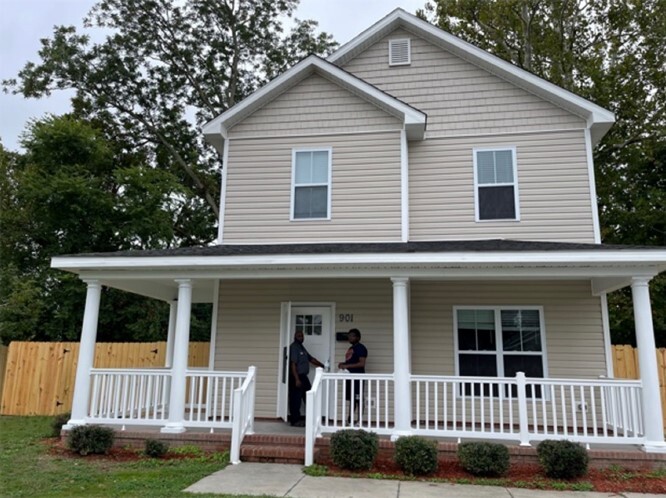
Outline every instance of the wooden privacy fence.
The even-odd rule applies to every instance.
[[[71,407],[79,348],[79,342],[13,342],[9,345],[6,360],[6,366],[3,386],[0,378],[1,395],[0,415],[52,415],[69,412]],[[162,367],[165,361],[166,342],[154,342],[150,343],[96,343],[94,368],[139,368]],[[188,365],[192,367],[207,367],[209,362],[209,342],[192,342],[189,347],[189,358]],[[2,364],[2,349],[0,349],[0,367]]]
[[[640,375],[638,363],[638,350],[629,345],[613,345],[613,358],[614,376],[617,378],[638,379]],[[661,348],[656,350],[657,358],[661,397],[663,420],[664,427],[666,427],[666,348]]]

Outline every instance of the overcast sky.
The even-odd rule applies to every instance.
[[[13,78],[27,61],[36,61],[40,38],[50,37],[54,25],[72,25],[81,26],[81,21],[96,0],[0,0],[0,79]],[[330,33],[341,44],[346,42],[397,7],[401,7],[411,13],[424,6],[427,0],[302,0],[295,16],[301,19],[313,19],[319,22],[320,29]],[[19,136],[29,119],[41,117],[48,113],[62,114],[68,111],[71,94],[59,91],[48,98],[27,100],[19,96],[0,93],[0,140],[7,149],[17,150]]]

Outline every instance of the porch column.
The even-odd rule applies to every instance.
[[[171,368],[171,385],[169,407],[169,419],[167,425],[161,429],[161,432],[170,433],[180,433],[185,431],[184,422],[186,386],[186,374],[188,358],[192,290],[191,279],[178,279],[178,296],[173,361]]]
[[[168,333],[166,346],[165,359],[165,368],[171,368],[173,364],[174,343],[176,326],[177,311],[177,307],[178,301],[174,300],[169,303],[170,307],[169,319],[168,326]]]
[[[87,285],[87,292],[77,366],[72,406],[71,418],[63,428],[70,429],[79,425],[84,425],[88,412],[91,381],[90,377],[94,359],[99,310],[101,295],[101,285],[98,280],[83,280]]]
[[[658,372],[649,290],[649,277],[634,277],[631,284],[636,336],[637,341],[640,376],[643,388],[642,405],[644,422],[645,442],[643,448],[646,452],[666,452],[666,445],[664,441],[663,423]]]
[[[394,358],[394,430],[392,439],[411,434],[411,415],[412,411],[409,334],[409,323],[408,314],[409,310],[408,297],[408,278],[392,278],[393,286],[393,304],[394,326],[393,336]]]

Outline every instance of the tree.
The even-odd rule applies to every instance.
[[[5,90],[38,99],[60,89],[75,89],[73,117],[51,119],[32,125],[24,145],[27,151],[24,157],[1,150],[0,163],[7,176],[0,180],[8,205],[0,216],[3,231],[0,302],[0,336],[5,342],[12,338],[61,340],[76,338],[80,328],[84,288],[73,276],[48,269],[49,258],[57,254],[187,246],[210,243],[214,239],[218,212],[220,158],[212,148],[205,145],[199,127],[308,54],[325,54],[337,46],[329,35],[315,32],[316,22],[294,20],[292,31],[285,33],[282,22],[291,15],[299,0],[190,0],[184,3],[167,0],[101,0],[86,17],[84,34],[72,27],[56,26],[51,38],[42,40],[38,63],[28,62],[15,79],[4,80]],[[162,304],[106,289],[100,313],[99,340],[146,340],[165,328],[166,313]],[[195,305],[192,338],[209,333],[203,317],[196,321],[200,306]],[[96,43],[89,37],[101,31],[109,36]],[[12,233],[5,239],[5,229]]]
[[[86,28],[102,29],[110,35],[102,42],[92,44],[88,35],[78,33],[74,27],[56,27],[52,38],[43,40],[39,63],[27,63],[16,79],[3,81],[7,89],[28,97],[42,97],[57,89],[72,89],[76,90],[75,107],[78,115],[113,123],[125,142],[151,147],[153,155],[163,157],[159,164],[178,172],[183,182],[197,193],[201,200],[199,208],[210,212],[213,221],[218,217],[219,159],[210,147],[205,147],[197,127],[227,109],[298,60],[311,53],[324,54],[336,46],[328,34],[315,34],[316,22],[296,20],[292,32],[283,37],[282,18],[292,14],[299,0],[190,0],[184,3],[167,0],[101,0],[92,10],[85,22]]]
[[[664,218],[665,191],[663,162],[666,131],[666,46],[666,3],[662,0],[626,0],[621,2],[610,0],[433,0],[418,15],[428,18],[447,31],[520,67],[613,111],[616,115],[616,123],[594,150],[594,156],[602,240],[606,243],[649,245],[666,245]],[[625,290],[608,295],[613,342],[635,341],[630,293]],[[666,346],[666,276],[659,276],[651,282],[656,339],[659,345]]]
[[[51,257],[63,254],[174,246],[180,241],[175,229],[188,230],[188,239],[201,244],[209,242],[207,231],[189,227],[191,204],[196,195],[173,174],[147,165],[142,149],[128,151],[124,145],[112,142],[90,123],[65,116],[47,118],[30,126],[22,143],[26,151],[23,155],[0,150],[0,191],[1,195],[0,228],[3,234],[0,244],[0,339],[6,343],[12,340],[76,340],[80,332],[85,289],[77,277],[50,268]],[[142,340],[162,338],[165,333],[169,307],[164,303],[105,288],[100,315],[98,336],[100,340]],[[209,331],[200,310],[195,313],[193,337],[208,337]]]

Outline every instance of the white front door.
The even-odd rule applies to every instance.
[[[281,358],[278,400],[278,416],[287,421],[289,363],[288,354],[290,345],[293,341],[294,335],[297,331],[304,332],[304,345],[309,354],[324,364],[330,365],[331,361],[332,341],[333,337],[332,306],[311,305],[293,305],[289,304],[283,306],[283,310],[281,346]],[[309,376],[310,380],[314,379],[315,367],[311,365]]]

